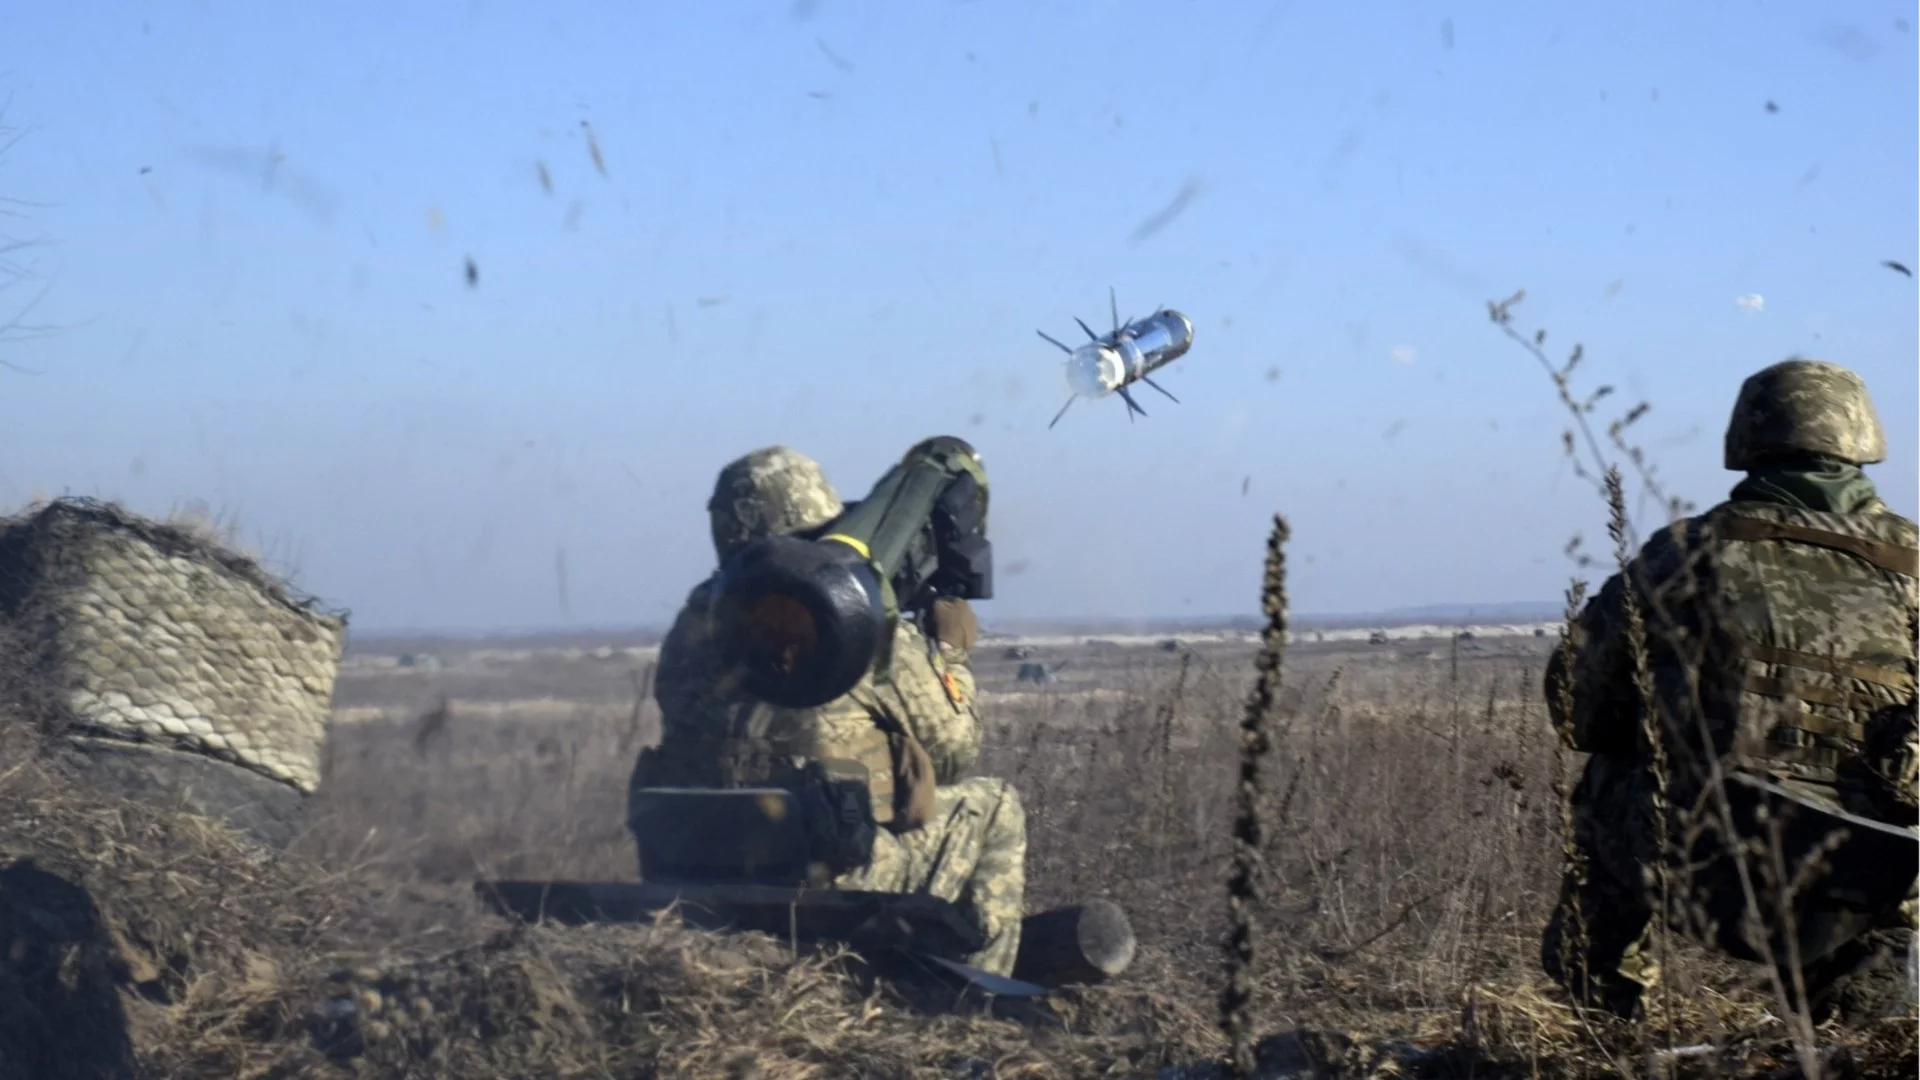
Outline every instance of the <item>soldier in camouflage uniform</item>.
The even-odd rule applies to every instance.
[[[988,944],[968,962],[991,973],[1009,975],[1019,948],[1025,878],[1026,826],[1019,794],[1002,779],[963,776],[977,759],[983,731],[969,659],[979,628],[967,602],[943,597],[918,621],[903,614],[896,631],[889,679],[877,684],[870,673],[844,697],[813,709],[785,709],[751,698],[725,670],[710,639],[706,612],[718,573],[693,589],[661,649],[654,692],[662,713],[662,741],[639,756],[630,786],[740,786],[785,782],[806,760],[854,762],[865,768],[878,833],[870,863],[834,879],[838,889],[928,893],[956,903],[984,932]],[[708,507],[716,555],[721,566],[750,542],[768,535],[807,533],[837,518],[844,506],[815,461],[782,446],[747,454],[723,469]]]
[[[1552,722],[1574,749],[1592,754],[1573,798],[1582,873],[1570,867],[1559,907],[1542,940],[1543,967],[1578,999],[1628,1017],[1660,976],[1652,948],[1658,863],[1656,793],[1648,731],[1665,731],[1667,836],[1680,838],[1689,809],[1703,804],[1708,749],[1726,771],[1765,778],[1821,805],[1909,828],[1916,824],[1915,644],[1916,525],[1887,508],[1859,466],[1884,460],[1884,436],[1861,379],[1838,365],[1798,358],[1768,367],[1744,381],[1725,438],[1725,466],[1747,474],[1723,504],[1656,532],[1625,572],[1611,577],[1572,626],[1569,647],[1550,662],[1545,682]],[[1810,1004],[1823,1015],[1871,997],[1913,938],[1912,895],[1875,928],[1804,968]],[[1624,601],[1630,587],[1643,618],[1654,714],[1649,722],[1636,689]],[[1818,882],[1798,898],[1803,933],[1821,903]]]

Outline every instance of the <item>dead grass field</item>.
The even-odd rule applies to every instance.
[[[1550,637],[1293,646],[1273,757],[1257,916],[1262,960],[1254,1003],[1258,1031],[1305,1032],[1324,1060],[1352,1035],[1355,1065],[1372,1055],[1432,1075],[1611,1075],[1653,1049],[1767,1025],[1760,983],[1698,961],[1675,972],[1686,993],[1672,1033],[1587,1030],[1558,1003],[1538,970],[1538,935],[1553,902],[1561,864],[1560,807],[1553,780],[1575,764],[1557,758],[1538,689]],[[1253,645],[1211,644],[1189,650],[1090,646],[1037,648],[1029,659],[1066,664],[1056,685],[1017,684],[1017,661],[984,644],[977,659],[990,731],[979,772],[1012,779],[1030,808],[1030,902],[1039,907],[1107,895],[1132,914],[1143,946],[1135,968],[1117,985],[1069,997],[1044,1025],[1017,1028],[1062,1063],[1059,1071],[1003,1075],[1083,1075],[1078,1067],[1149,1069],[1210,1060],[1222,1051],[1212,1011],[1219,991],[1238,720],[1252,679]],[[358,866],[417,896],[458,893],[477,875],[631,879],[634,854],[622,824],[626,776],[636,750],[656,736],[648,650],[472,654],[449,647],[407,668],[363,659],[344,674],[337,697],[343,714],[306,852],[324,866]],[[1277,1062],[1301,1042],[1278,1039],[1266,1051]],[[1092,1058],[1059,1049],[1079,1031]]]
[[[671,926],[518,929],[473,904],[476,876],[631,878],[634,856],[622,823],[626,777],[636,750],[656,735],[647,652],[460,654],[406,667],[361,657],[345,670],[325,783],[292,855],[263,859],[201,820],[64,790],[14,746],[0,775],[0,860],[32,871],[0,887],[0,931],[57,910],[90,909],[67,945],[13,967],[0,1004],[21,1022],[82,1034],[66,1068],[20,1069],[21,1032],[0,1026],[0,1076],[778,1076],[1213,1077],[1225,1045],[1217,1024],[1237,730],[1251,678],[1252,647],[1215,644],[1196,649],[1040,649],[1036,659],[1072,661],[1053,686],[1015,683],[1016,662],[984,647],[979,660],[991,729],[980,771],[1013,779],[1029,805],[1031,902],[1041,906],[1106,895],[1126,906],[1142,939],[1136,967],[1114,985],[1064,994],[1035,1007],[943,1001],[872,978],[849,957],[793,953],[768,939],[704,935]],[[1561,1007],[1538,972],[1535,952],[1560,871],[1559,762],[1538,699],[1547,638],[1295,646],[1290,652],[1269,774],[1267,839],[1257,873],[1258,959],[1252,1013],[1268,1075],[1593,1076],[1641,1073],[1652,1051],[1753,1029],[1735,1053],[1672,1059],[1681,1074],[1767,1075],[1791,1060],[1754,978],[1695,959],[1676,964],[1676,1010],[1631,1030],[1596,1027]],[[1912,1075],[1911,1022],[1879,1032],[1828,1032],[1838,1075]],[[38,970],[67,990],[51,1001],[20,974]],[[61,908],[59,882],[78,884],[78,899]]]

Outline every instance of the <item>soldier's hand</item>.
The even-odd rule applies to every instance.
[[[933,601],[929,613],[929,624],[933,636],[939,643],[968,654],[977,641],[979,634],[977,618],[969,603],[964,598],[940,597]]]

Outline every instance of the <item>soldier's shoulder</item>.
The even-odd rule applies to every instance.
[[[1915,546],[1916,540],[1920,540],[1920,524],[1894,511],[1876,496],[1861,512],[1892,533],[1907,546]]]
[[[1814,511],[1770,502],[1728,501],[1708,512],[1717,520],[1734,517],[1813,527],[1826,531],[1883,540],[1910,547],[1920,538],[1920,526],[1887,506],[1877,495],[1864,504],[1849,512]]]

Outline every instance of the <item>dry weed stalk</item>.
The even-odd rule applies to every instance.
[[[1250,1010],[1256,954],[1256,931],[1252,909],[1256,899],[1254,884],[1263,843],[1262,764],[1270,749],[1270,724],[1281,691],[1288,619],[1285,574],[1285,546],[1290,534],[1285,518],[1276,514],[1268,543],[1262,589],[1262,607],[1266,620],[1260,653],[1256,661],[1257,679],[1240,724],[1239,782],[1236,794],[1232,869],[1226,892],[1230,926],[1227,943],[1226,984],[1220,999],[1221,1026],[1230,1043],[1226,1064],[1229,1077],[1252,1077],[1255,1067]]]

